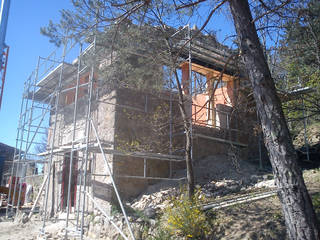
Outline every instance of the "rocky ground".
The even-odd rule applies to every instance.
[[[308,141],[309,145],[312,146],[320,143],[320,124],[318,123],[313,123],[315,124],[308,125],[306,134]],[[296,137],[295,137],[293,142],[296,147],[299,148],[305,145],[305,133],[303,128]]]
[[[209,201],[237,194],[241,194],[253,191],[257,191],[264,187],[275,188],[274,184],[273,177],[270,171],[263,170],[259,170],[258,166],[241,160],[236,165],[227,159],[225,155],[218,155],[205,158],[195,164],[195,170],[196,187],[203,195]],[[146,208],[164,209],[169,201],[168,199],[172,196],[176,196],[184,190],[183,187],[186,182],[178,183],[170,181],[164,181],[151,186],[140,196],[131,202],[131,206],[135,209],[142,210]],[[185,176],[185,171],[180,171],[175,173],[177,177]]]
[[[220,201],[232,198],[236,198],[245,194],[268,191],[274,189],[274,183],[271,173],[267,171],[259,171],[258,167],[243,161],[239,161],[236,165],[230,161],[224,156],[216,156],[214,157],[209,157],[196,164],[195,172],[197,181],[197,188],[200,194],[205,200],[204,204]],[[268,198],[252,201],[214,210],[216,226],[214,233],[214,239],[228,240],[233,239],[285,239],[285,228],[278,197],[274,196]],[[180,194],[183,189],[183,183],[178,184],[171,181],[163,181],[149,187],[146,192],[131,202],[126,204],[129,215],[129,219],[132,223],[137,239],[148,239],[144,236],[149,236],[148,240],[152,238],[157,227],[157,221],[165,209],[170,203],[171,198]],[[42,224],[39,218],[36,214],[32,220],[24,224],[18,221],[16,222],[7,221],[4,217],[0,217],[0,239],[6,240],[11,239],[22,239],[26,240],[37,239],[63,239],[63,233],[64,223],[63,219],[52,222],[47,222],[47,226],[45,231],[45,235],[39,235],[39,230]],[[118,234],[114,229],[109,222],[105,221],[102,215],[98,211],[86,217],[86,222],[89,226],[90,231],[86,235],[86,239],[120,239]],[[308,170],[304,172],[304,177],[311,193],[319,199],[316,205],[318,213],[320,213],[320,169]],[[112,217],[121,229],[128,233],[125,224],[124,219],[119,212],[114,211]],[[184,171],[177,171],[175,176],[183,176]],[[76,239],[71,237],[68,239]]]
[[[297,152],[299,160],[299,164],[305,168],[315,168],[320,166],[320,124],[318,123],[315,123],[308,125],[306,133],[302,128],[299,133],[299,134],[295,137],[293,142]],[[308,145],[306,147],[305,137],[306,136],[307,137],[307,141]]]
[[[218,215],[219,226],[216,233],[216,239],[226,240],[247,239],[257,240],[260,239],[286,239],[286,230],[279,200],[277,196],[249,203],[241,204],[228,208],[221,209],[217,211]],[[320,169],[308,170],[304,172],[304,178],[307,184],[309,191],[313,198],[314,206],[317,213],[318,219],[320,219]]]

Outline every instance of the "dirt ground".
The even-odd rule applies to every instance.
[[[216,214],[218,225],[216,231],[216,235],[214,239],[227,240],[240,240],[253,239],[251,240],[266,239],[286,239],[286,231],[279,201],[277,197],[273,196],[259,201],[241,204],[222,209],[216,210]],[[4,218],[4,209],[0,213],[0,240],[20,240],[43,239],[62,239],[61,231],[64,227],[64,221],[47,223],[46,233],[47,238],[39,237],[39,230],[41,229],[42,223],[37,215],[33,219],[33,220],[24,224],[22,223],[9,221]],[[320,220],[320,169],[304,171],[304,177],[310,192],[315,200],[315,207]]]
[[[218,212],[218,220],[220,224],[216,234],[217,239],[226,240],[234,240],[239,239],[243,240],[250,239],[286,239],[286,231],[280,207],[280,204],[276,196],[255,202],[238,205],[220,210]]]
[[[41,234],[41,230],[44,222],[40,220],[38,214],[35,214],[32,218],[32,220],[27,222],[28,223],[23,223],[19,221],[14,222],[5,218],[4,214],[5,210],[4,209],[1,211],[0,224],[0,240],[44,240],[44,239],[48,240],[52,240],[63,239],[64,234],[63,230],[65,227],[65,223],[64,219],[52,221],[46,221],[45,233]],[[70,213],[70,222],[69,226],[72,230],[73,226],[74,217]],[[71,240],[75,239],[74,237],[70,237]]]
[[[279,200],[277,196],[272,197],[254,202],[238,205],[219,210],[217,219],[220,224],[216,233],[216,239],[225,240],[277,240],[286,240],[286,230]],[[304,172],[304,178],[310,193],[314,201],[314,206],[317,213],[318,219],[320,219],[320,203],[319,205],[320,197],[320,169],[308,170]]]
[[[2,217],[0,220],[0,239],[3,240],[29,240],[36,239],[41,225],[41,221],[33,221],[25,224],[9,221]],[[4,209],[1,212],[3,215]]]

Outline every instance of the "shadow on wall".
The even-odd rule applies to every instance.
[[[110,202],[113,198],[113,188],[111,184],[109,184],[101,182],[94,180],[92,180],[93,192],[95,198],[98,198],[102,200]]]

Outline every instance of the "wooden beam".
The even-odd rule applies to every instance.
[[[216,70],[205,67],[195,63],[192,63],[192,71],[199,73],[205,76],[212,76],[212,78],[217,78],[217,80],[220,76],[221,72],[220,72]],[[222,77],[222,81],[232,81],[236,78],[232,76],[225,73],[224,73]],[[185,68],[185,65],[190,63],[186,62],[183,62],[185,63],[180,64],[180,68]]]

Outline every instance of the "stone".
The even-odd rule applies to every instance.
[[[101,221],[101,216],[95,216],[94,221],[94,223],[100,223]]]
[[[227,183],[223,181],[221,182],[216,182],[215,185],[217,188],[224,187],[228,184]]]
[[[259,178],[257,175],[252,175],[250,178],[251,181],[253,182],[257,182]]]
[[[143,214],[147,217],[153,219],[156,217],[156,210],[154,208],[148,207],[143,210]]]
[[[24,212],[21,218],[21,222],[24,224],[27,223],[29,219],[27,214],[25,213]]]
[[[156,224],[156,220],[152,219],[150,219],[149,222],[151,226],[155,226]]]
[[[276,187],[275,182],[274,180],[266,180],[268,181],[263,181],[255,184],[254,187],[257,188],[264,188],[262,187],[270,188],[274,188]]]

